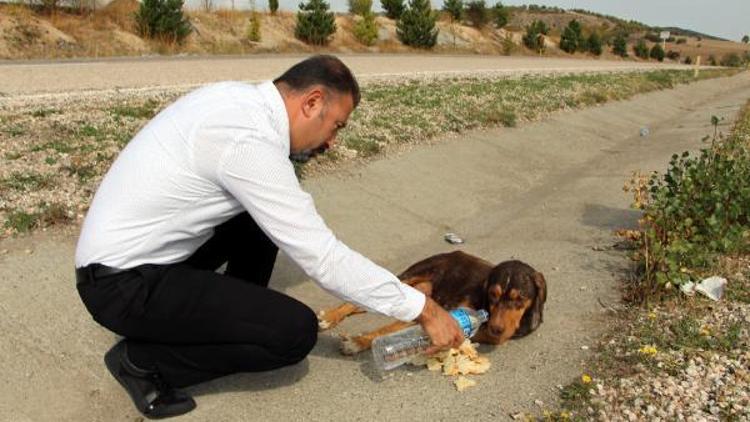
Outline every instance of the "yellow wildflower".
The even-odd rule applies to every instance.
[[[581,378],[581,379],[584,384],[588,384],[592,382],[592,378],[588,375],[587,374],[583,374]]]
[[[656,355],[657,351],[656,347],[649,345],[648,345],[641,347],[638,351],[639,353],[644,355],[651,356]]]

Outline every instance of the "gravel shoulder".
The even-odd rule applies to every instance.
[[[535,413],[556,401],[559,386],[581,376],[592,345],[610,320],[600,302],[610,304],[618,302],[617,282],[627,269],[625,255],[618,251],[599,252],[591,248],[614,243],[612,229],[634,226],[637,216],[620,188],[632,170],[662,170],[673,152],[701,147],[700,137],[710,132],[709,117],[715,115],[731,120],[750,95],[750,76],[746,73],[734,77],[711,80],[580,111],[559,113],[546,120],[509,129],[465,133],[370,163],[304,181],[325,219],[347,244],[396,272],[426,256],[456,248],[441,241],[444,231],[454,231],[468,240],[461,249],[495,262],[513,257],[529,262],[548,277],[549,295],[544,324],[533,335],[498,348],[482,347],[493,363],[489,373],[475,378],[479,386],[458,394],[448,379],[425,370],[403,369],[382,381],[374,374],[367,355],[349,359],[338,355],[336,332],[322,334],[311,356],[299,365],[272,372],[231,376],[193,388],[199,407],[183,420],[371,420],[432,419],[440,420],[506,418],[521,411]],[[0,415],[7,420],[132,420],[138,416],[127,398],[106,371],[100,358],[116,338],[92,322],[75,293],[72,267],[76,227],[0,241],[0,310],[4,316],[0,321],[3,382],[0,386]],[[277,263],[271,285],[318,309],[337,303],[283,258]],[[383,321],[377,316],[354,317],[336,330],[353,333]],[[650,137],[638,136],[642,126],[650,127]]]

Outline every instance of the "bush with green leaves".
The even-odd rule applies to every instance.
[[[248,23],[247,32],[247,37],[249,41],[254,42],[261,42],[261,23],[259,15],[256,11],[252,10],[250,18]]]
[[[446,0],[443,4],[442,10],[448,14],[453,22],[459,22],[462,20],[464,13],[464,5],[463,0]]]
[[[349,8],[349,12],[354,15],[365,16],[365,14],[370,13],[372,9],[373,1],[371,0],[348,0]]]
[[[661,45],[662,44],[656,43],[658,44],[654,44],[650,51],[649,56],[654,59],[659,60],[657,61],[661,62],[664,60],[665,56],[665,52]]]
[[[279,6],[279,0],[269,0],[269,9],[271,14],[274,15],[275,15],[278,10]]]
[[[388,18],[396,20],[400,18],[405,9],[404,0],[381,0],[381,5],[386,14]]]
[[[167,42],[174,42],[181,43],[192,31],[192,26],[183,12],[183,0],[143,0],[140,4],[139,8],[135,15],[136,26],[140,35],[149,38],[153,38],[160,39]]]
[[[592,32],[588,38],[586,43],[589,52],[597,56],[601,55],[603,51],[602,46],[602,41],[597,32]]]
[[[482,28],[489,22],[490,18],[490,12],[486,6],[485,0],[472,0],[467,3],[465,12],[466,18],[470,21],[472,26],[476,28]]]
[[[378,38],[378,27],[376,22],[374,13],[368,11],[364,16],[356,18],[353,29],[354,35],[357,40],[366,46],[370,46],[374,45]]]
[[[500,29],[506,26],[510,20],[510,9],[504,6],[499,2],[493,6],[492,10],[493,20],[496,28]]]
[[[295,36],[299,39],[307,43],[315,45],[325,45],[329,42],[329,38],[336,32],[336,26],[334,13],[329,11],[329,4],[323,0],[311,0],[307,3],[300,3],[299,7],[300,11],[297,14],[297,22],[295,30]]]
[[[406,45],[419,48],[432,48],[436,43],[439,30],[436,27],[436,17],[431,8],[430,0],[410,0],[409,6],[401,15],[397,23],[396,31],[399,39]]]
[[[548,34],[549,30],[548,26],[541,20],[535,20],[526,27],[526,31],[522,39],[525,46],[530,49],[537,51],[544,49],[544,36]]]
[[[714,127],[714,134],[710,147],[703,148],[696,154],[685,152],[680,155],[674,154],[665,174],[654,173],[649,179],[642,176],[637,188],[630,187],[636,197],[635,207],[644,210],[640,222],[641,232],[637,239],[635,257],[642,272],[640,283],[641,292],[646,296],[670,285],[678,285],[691,281],[698,281],[703,275],[701,270],[709,270],[719,255],[746,252],[750,249],[750,190],[747,183],[750,178],[750,103],[748,103],[730,136],[725,137],[718,134],[719,117],[712,116],[711,122]]]
[[[562,50],[571,54],[575,53],[579,49],[579,45],[582,39],[582,29],[580,24],[577,20],[573,19],[568,24],[564,29],[561,36],[561,40],[559,45]]]
[[[669,60],[679,61],[681,56],[680,52],[678,51],[670,50],[666,52],[666,58],[671,59]]]
[[[737,53],[728,53],[722,57],[720,63],[722,66],[733,67],[739,67],[743,65],[743,61]]]
[[[633,48],[635,56],[640,58],[647,59],[648,59],[649,55],[649,50],[644,40],[640,39]]]
[[[613,54],[617,55],[621,57],[628,57],[627,48],[627,42],[624,36],[620,34],[615,37],[613,41],[613,45],[612,50]]]
[[[743,36],[741,41],[746,44],[750,43],[750,36],[746,35]]]

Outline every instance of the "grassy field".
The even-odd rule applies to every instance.
[[[144,124],[162,108],[185,92],[177,91],[159,91],[79,98],[53,97],[48,99],[0,105],[0,237],[26,232],[56,224],[77,222],[82,218],[101,178],[120,150]],[[347,162],[375,157],[390,148],[425,142],[438,136],[472,129],[515,125],[520,122],[537,120],[552,112],[628,98],[640,93],[667,88],[694,81],[691,71],[654,71],[639,73],[617,73],[543,77],[502,78],[498,77],[400,81],[373,83],[363,87],[363,101],[352,117],[348,129],[340,135],[339,145],[328,154],[300,171],[323,171]],[[733,75],[739,71],[715,69],[701,72],[700,79]]]

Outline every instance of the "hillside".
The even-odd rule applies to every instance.
[[[356,18],[346,14],[336,14],[337,30],[327,47],[315,47],[305,44],[294,37],[295,13],[281,10],[275,15],[260,12],[261,30],[261,41],[251,42],[247,35],[250,12],[224,10],[187,12],[193,26],[193,32],[181,46],[143,39],[137,34],[133,17],[138,7],[137,0],[115,0],[102,9],[83,14],[60,11],[51,14],[39,13],[24,6],[0,4],[0,59],[34,59],[188,54],[193,55],[224,54],[335,52],[345,53],[360,52],[412,52],[419,51],[403,45],[397,39],[395,21],[382,16],[376,18],[379,29],[377,42],[371,48],[362,44],[354,37],[352,30]],[[543,20],[550,28],[545,54],[551,56],[570,56],[557,48],[562,30],[572,18],[581,22],[585,34],[595,31],[602,36],[605,44],[616,34],[624,30],[630,31],[628,42],[632,45],[652,30],[642,24],[583,11],[564,11],[560,9],[537,9],[511,8],[512,13],[510,22],[503,30],[488,26],[480,30],[465,24],[453,24],[444,16],[438,20],[439,35],[437,45],[431,52],[448,53],[533,55],[538,54],[523,47],[521,41],[526,26],[535,20]],[[729,53],[750,54],[750,47],[739,43],[703,38],[699,36],[686,36],[682,43],[667,43],[667,48],[680,54],[674,59],[682,61],[686,55],[707,57],[713,55],[717,60]],[[618,59],[605,45],[603,59]],[[582,52],[575,56],[586,57]]]

